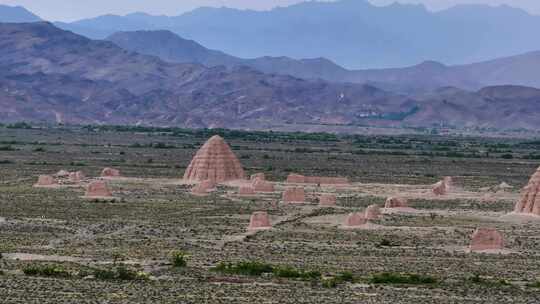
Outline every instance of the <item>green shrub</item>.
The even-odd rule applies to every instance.
[[[94,269],[93,275],[96,279],[105,280],[112,281],[110,280],[130,281],[145,280],[149,279],[149,275],[143,272],[134,270],[124,265],[119,265],[114,268],[110,269]]]
[[[62,267],[58,265],[51,265],[47,264],[43,265],[37,264],[31,264],[24,267],[22,271],[25,275],[32,276],[56,277],[61,277],[66,278],[72,275]]]
[[[259,276],[265,273],[272,273],[273,269],[273,266],[269,264],[253,261],[244,261],[235,264],[231,263],[224,263],[222,262],[215,267],[214,270],[222,273],[231,274],[245,275],[254,276]]]
[[[415,274],[404,274],[386,273],[382,273],[378,274],[372,276],[369,281],[374,284],[406,284],[415,285],[430,284],[434,284],[438,281],[433,277]]]
[[[174,267],[183,267],[187,266],[186,255],[184,252],[178,251],[174,251],[171,255],[171,263],[172,263]]]
[[[321,273],[317,271],[305,271],[296,269],[288,266],[283,266],[285,267],[274,267],[273,271],[272,271],[275,276],[285,278],[292,278],[308,280],[313,280],[318,279],[321,277]]]

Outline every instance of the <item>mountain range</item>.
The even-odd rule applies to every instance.
[[[287,56],[295,59],[324,57],[348,69],[363,69],[411,66],[430,59],[447,65],[464,64],[523,53],[540,49],[540,40],[534,38],[540,25],[540,16],[531,15],[524,11],[507,6],[461,5],[437,12],[429,11],[423,5],[395,4],[382,7],[375,6],[364,0],[340,0],[336,1],[312,1],[266,11],[255,11],[224,8],[201,8],[176,16],[154,16],[142,13],[135,13],[124,16],[108,15],[66,23],[56,23],[60,27],[96,39],[101,39],[120,31],[155,30],[169,30],[187,39],[194,40],[211,49],[219,50],[237,57],[246,58]]]
[[[310,79],[322,79],[333,82],[346,82],[371,84],[385,89],[402,93],[412,93],[432,90],[442,87],[451,86],[469,90],[478,90],[484,86],[505,85],[516,85],[536,87],[540,88],[540,51],[466,65],[446,66],[440,63],[432,61],[427,61],[417,65],[405,68],[362,70],[348,70],[324,58],[294,60],[287,57],[271,57],[267,56],[253,59],[244,59],[226,54],[220,51],[211,50],[192,40],[185,40],[168,30],[152,31],[119,32],[112,35],[106,39],[125,49],[144,54],[156,56],[165,61],[181,63],[197,63],[210,67],[223,65],[227,67],[242,66],[248,66],[266,73],[290,75],[301,78]]]
[[[0,23],[0,108],[0,122],[21,121],[106,124],[135,124],[192,127],[222,127],[252,129],[270,129],[276,126],[314,125],[325,126],[343,125],[404,126],[442,126],[496,128],[516,128],[539,129],[540,113],[540,90],[521,86],[495,86],[472,91],[448,87],[417,95],[398,94],[367,84],[337,83],[320,80],[306,80],[287,75],[267,74],[246,66],[224,67],[209,67],[199,64],[166,62],[157,57],[144,55],[123,49],[111,42],[94,40],[60,29],[50,23],[39,22],[35,23]]]

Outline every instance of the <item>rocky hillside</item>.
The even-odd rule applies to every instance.
[[[540,79],[538,71],[540,70],[540,51],[473,64],[454,66],[446,66],[440,63],[432,61],[427,61],[414,66],[402,68],[363,70],[348,70],[324,58],[296,60],[288,57],[263,57],[252,59],[243,59],[226,54],[222,52],[208,49],[194,41],[184,39],[169,31],[137,31],[133,32],[120,32],[106,38],[123,48],[143,54],[157,56],[165,61],[183,63],[198,63],[211,67],[220,65],[231,67],[243,65],[248,66],[266,73],[271,73],[287,75],[308,79],[322,79],[334,82],[366,83],[392,91],[403,93],[412,93],[433,90],[441,87],[452,86],[469,90],[478,90],[485,86],[504,85],[516,85],[536,87],[540,88]]]
[[[59,29],[48,23],[29,23],[25,24],[0,24],[0,108],[0,122],[28,121],[78,123],[136,124],[193,127],[230,127],[252,129],[265,129],[277,126],[300,124],[334,125],[425,126],[441,125],[507,128],[521,127],[537,129],[540,118],[540,93],[536,89],[521,87],[493,87],[474,92],[448,88],[425,95],[412,97],[391,93],[369,85],[345,83],[333,83],[320,80],[305,80],[286,75],[266,74],[248,67],[207,67],[195,64],[168,63],[156,57],[143,55],[125,50],[108,41],[96,41]]]

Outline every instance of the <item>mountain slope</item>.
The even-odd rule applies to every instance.
[[[101,38],[119,31],[151,30],[164,29],[170,30],[187,39],[195,40],[212,49],[220,50],[231,55],[244,58],[255,58],[265,56],[286,56],[292,58],[326,58],[340,65],[351,69],[408,66],[427,60],[433,60],[449,65],[481,61],[491,58],[503,57],[540,49],[540,40],[530,38],[536,36],[536,29],[540,28],[540,17],[530,15],[523,11],[505,6],[500,7],[465,5],[438,12],[430,12],[422,6],[394,4],[384,7],[376,7],[363,0],[342,0],[325,2],[312,1],[263,12],[222,8],[202,8],[174,17],[145,15],[140,13],[123,16],[110,15],[75,22],[61,27],[75,31],[84,27],[84,33],[94,38]]]
[[[24,8],[19,6],[14,7],[5,5],[0,5],[0,22],[4,22],[8,23],[10,22],[14,23],[23,22],[36,22],[41,21],[41,18],[35,15]]]
[[[252,59],[243,59],[225,54],[219,51],[210,50],[191,40],[185,40],[169,31],[137,31],[116,33],[106,39],[123,48],[143,54],[156,56],[166,61],[184,63],[198,63],[210,67],[222,65],[229,67],[245,65],[267,73],[290,75],[297,77],[311,79],[319,78],[334,82],[370,83],[391,90],[402,92],[413,92],[430,90],[450,86],[471,90],[477,90],[485,86],[502,85],[516,85],[540,87],[540,79],[538,71],[540,70],[540,51],[473,64],[456,66],[446,66],[437,62],[427,61],[421,64],[405,68],[370,70],[347,70],[324,58],[296,60],[286,57],[263,57]]]
[[[91,40],[56,28],[48,23],[0,24],[0,105],[5,110],[0,115],[2,121],[30,120],[35,121],[79,123],[137,123],[194,127],[229,126],[253,127],[264,124],[307,123],[351,123],[366,115],[383,115],[387,113],[406,111],[413,105],[404,97],[394,95],[369,86],[348,84],[333,84],[321,81],[308,81],[288,76],[264,74],[246,67],[228,69],[219,67],[207,68],[200,65],[166,63],[157,58],[126,51],[109,42]]]

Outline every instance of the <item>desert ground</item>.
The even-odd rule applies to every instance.
[[[509,216],[524,186],[540,164],[540,140],[416,135],[376,136],[289,133],[106,127],[64,127],[31,129],[19,125],[0,128],[0,303],[461,303],[540,303],[540,219]],[[230,145],[248,174],[262,173],[275,184],[276,192],[245,196],[236,195],[238,183],[224,183],[206,197],[189,194],[192,185],[182,180],[183,173],[198,148],[213,134],[220,134]],[[304,185],[308,203],[288,204],[280,202],[287,175],[293,172],[308,175],[347,177],[352,182],[346,186]],[[363,229],[343,229],[342,225],[347,215],[375,204],[382,206],[390,195],[407,198],[414,212],[386,214]],[[478,253],[468,251],[472,232],[479,227],[494,227],[505,236],[505,249],[496,252]],[[82,199],[87,182],[98,179],[103,167],[119,168],[123,177],[106,180],[116,201]],[[61,170],[83,171],[88,178],[78,185],[43,188],[33,187],[39,175],[55,173]],[[272,221],[273,229],[247,232],[251,213],[266,210]],[[453,186],[446,196],[434,196],[430,186],[445,176],[453,177]],[[324,192],[337,195],[336,207],[319,207],[316,198]],[[499,187],[504,182],[512,187]]]

